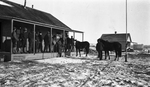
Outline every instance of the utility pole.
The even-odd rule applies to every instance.
[[[127,62],[128,55],[127,50],[127,36],[128,38],[127,33],[127,0],[126,1],[126,39],[125,50],[126,50],[125,57],[125,62]]]

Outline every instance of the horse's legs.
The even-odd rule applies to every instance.
[[[86,58],[87,56],[87,55],[89,52],[89,48],[86,47],[85,49],[86,53]]]
[[[101,57],[100,56],[100,52],[98,50],[98,54],[97,58]]]
[[[119,61],[119,52],[117,52],[117,61]]]
[[[110,61],[110,57],[109,52],[108,50],[108,55]]]
[[[105,61],[107,58],[107,51],[105,51]]]
[[[119,60],[119,55],[117,60],[118,62]]]
[[[81,58],[81,56],[80,49],[79,50],[79,54]]]
[[[76,56],[78,56],[78,49],[76,49]]]
[[[119,61],[119,55],[118,51],[115,51],[116,55],[115,60],[116,62],[116,60]]]
[[[115,49],[115,53],[116,55],[114,61],[116,61],[117,57],[117,51]]]
[[[86,58],[88,53],[86,49]]]
[[[106,60],[108,56],[110,60],[109,51],[105,51],[105,60]]]
[[[102,60],[103,54],[102,49],[100,52],[100,60]]]

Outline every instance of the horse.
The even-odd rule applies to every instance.
[[[76,53],[76,56],[78,56],[78,50],[79,52],[80,58],[81,56],[80,50],[82,49],[85,49],[86,55],[86,57],[89,52],[90,43],[87,41],[80,42],[80,41],[75,40]]]
[[[120,56],[121,58],[122,54],[122,45],[118,42],[111,42],[104,40],[100,38],[99,41],[100,39],[100,41],[103,45],[103,49],[105,52],[105,58],[106,60],[106,55],[108,55],[110,60],[109,52],[110,51],[115,51],[116,56],[115,59],[116,60],[117,59],[118,61]]]

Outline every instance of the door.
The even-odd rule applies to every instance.
[[[2,43],[2,30],[1,21],[0,24],[0,52],[2,49],[1,50]]]

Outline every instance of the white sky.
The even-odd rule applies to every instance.
[[[125,1],[127,0],[27,0],[27,7],[31,7],[33,3],[34,7],[34,8],[51,14],[57,18],[72,29],[82,31],[84,32],[84,40],[86,40],[90,42],[91,43],[96,43],[96,40],[103,34],[113,33],[117,30],[117,33],[125,33],[126,31],[126,20]],[[131,35],[132,41],[135,42],[142,44],[150,45],[150,0],[128,0],[128,30],[127,30]],[[22,4],[24,3],[24,0],[9,0],[17,3]]]

